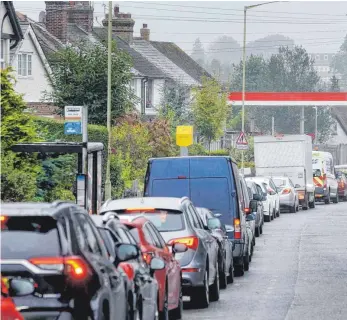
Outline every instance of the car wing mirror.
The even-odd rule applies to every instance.
[[[32,294],[35,290],[34,284],[31,281],[22,279],[11,279],[9,282],[9,292],[10,296],[15,297],[24,296]]]
[[[165,263],[163,259],[157,257],[153,257],[151,260],[150,265],[150,270],[151,276],[153,276],[155,271],[159,270],[163,270],[165,267]]]
[[[188,249],[188,248],[185,244],[181,243],[174,243],[172,247],[172,252],[175,253],[183,253],[187,251]]]
[[[116,246],[115,251],[117,259],[120,262],[124,262],[130,260],[135,259],[139,257],[139,250],[136,245],[130,244],[123,244],[123,243]]]

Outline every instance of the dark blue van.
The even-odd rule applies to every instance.
[[[149,160],[145,180],[145,184],[144,197],[181,197],[185,196],[189,197],[195,206],[209,208],[212,212],[221,214],[220,219],[226,226],[230,225],[234,227],[235,231],[228,233],[229,239],[234,242],[234,266],[238,268],[234,270],[243,275],[244,241],[247,235],[245,215],[241,211],[239,204],[241,200],[240,186],[238,169],[236,164],[231,157],[211,156],[193,156],[189,157],[154,158]]]

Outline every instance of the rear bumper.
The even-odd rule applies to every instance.
[[[325,197],[328,195],[327,192],[326,188],[320,187],[316,187],[315,190],[315,200],[319,202],[320,201],[324,201]]]
[[[293,206],[295,203],[295,198],[293,194],[284,194],[286,195],[281,195],[280,198],[280,207],[286,207]]]
[[[23,317],[27,320],[74,320],[74,319],[71,313],[67,312],[53,311],[22,311],[21,313]]]

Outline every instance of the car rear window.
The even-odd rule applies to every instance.
[[[140,210],[138,211],[132,211],[131,214],[125,213],[126,217],[122,215],[121,219],[126,218],[130,219],[135,217],[140,216],[144,217],[153,223],[156,228],[161,232],[167,232],[183,230],[185,227],[183,216],[182,212],[178,211],[164,210],[154,210],[151,212],[146,211],[144,212]]]
[[[56,256],[60,255],[60,245],[56,219],[55,221],[52,217],[22,217],[14,216],[10,217],[2,216],[1,237],[1,254],[3,259],[29,259],[33,257]]]

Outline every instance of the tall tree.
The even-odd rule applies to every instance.
[[[208,52],[208,60],[211,61],[214,59],[219,61],[222,64],[238,63],[241,57],[241,47],[239,43],[233,38],[225,35],[218,38],[210,44]]]
[[[53,89],[52,93],[47,93],[45,96],[59,106],[62,113],[65,105],[79,105],[88,106],[89,123],[98,124],[106,124],[107,106],[107,65],[108,67],[107,49],[104,45],[92,44],[82,42],[73,47],[66,47],[51,56],[52,64],[52,75]],[[114,41],[112,48],[112,108],[111,113],[113,118],[122,116],[125,112],[133,107],[133,103],[135,98],[129,85],[131,78],[131,59],[125,52],[118,50]]]
[[[205,64],[205,51],[203,46],[200,40],[200,38],[197,38],[194,43],[193,46],[193,50],[191,56],[199,65],[204,66]]]
[[[14,87],[14,80],[10,69],[2,69],[1,72],[1,199],[4,201],[28,201],[33,199],[37,189],[36,184],[36,180],[40,171],[40,167],[35,156],[15,153],[11,151],[11,147],[18,143],[33,142],[38,141],[37,129],[31,117],[25,111],[26,105],[21,95],[15,92]]]
[[[335,75],[333,75],[330,80],[330,91],[334,92],[338,92],[340,91],[339,80]]]
[[[346,35],[338,53],[335,56],[332,62],[331,67],[337,72],[341,74],[343,87],[347,89],[347,35]]]
[[[199,88],[195,88],[194,93],[194,101],[192,106],[192,110],[194,121],[194,125],[200,137],[201,137],[210,145],[213,140],[221,137],[227,117],[228,109],[226,93],[222,91],[220,84],[215,79],[205,78],[202,79],[202,86]]]

